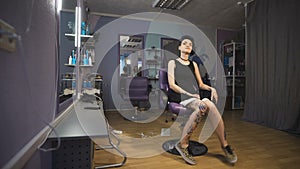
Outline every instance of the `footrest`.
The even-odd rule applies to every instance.
[[[193,156],[199,156],[203,155],[207,153],[208,149],[205,145],[196,141],[191,141],[190,139],[188,149],[189,153]],[[180,155],[178,151],[176,150],[175,145],[178,141],[178,139],[174,139],[176,140],[169,140],[164,143],[163,142],[162,148],[166,151],[172,154],[176,155]]]

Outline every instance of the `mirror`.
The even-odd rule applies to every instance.
[[[60,11],[59,16],[59,37],[60,35],[59,42],[60,46],[59,55],[59,81],[58,83],[59,87],[58,92],[59,102],[58,113],[62,112],[65,109],[72,103],[72,98],[75,86],[76,86],[76,80],[75,82],[76,77],[75,72],[75,65],[69,62],[70,57],[74,58],[76,54],[76,49],[74,46],[74,36],[72,36],[75,32],[74,28],[75,24],[75,15],[74,11]],[[66,36],[66,35],[70,35],[71,36]],[[75,3],[74,6],[76,5]]]
[[[143,50],[144,46],[144,43],[143,36],[133,35],[135,36],[125,35],[120,35],[119,38],[119,44],[120,42],[119,51],[119,56],[120,60],[119,61],[120,69],[119,74],[120,72],[120,76],[125,77],[142,76],[141,71],[143,66],[144,54]]]

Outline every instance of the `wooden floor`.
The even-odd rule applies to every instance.
[[[181,169],[190,168],[213,169],[230,169],[234,168],[243,169],[300,169],[300,137],[252,123],[241,120],[243,111],[225,111],[223,115],[227,134],[227,139],[234,149],[238,156],[238,162],[234,165],[230,165],[225,162],[223,152],[220,148],[220,145],[216,136],[214,135],[204,143],[208,148],[208,153],[203,156],[198,156],[194,158],[198,163],[194,166],[186,164],[180,156],[173,155],[166,152],[152,157],[142,158],[128,158],[126,164],[121,168],[128,169]],[[149,124],[141,124],[137,125],[127,120],[124,120],[122,116],[115,112],[106,112],[106,115],[110,124],[114,129],[121,130],[126,128],[127,133],[122,133],[137,137],[141,137],[137,134],[142,132],[146,135],[152,135],[160,132],[160,128],[166,128],[172,124],[172,122],[166,123],[164,122],[165,118],[164,116]],[[97,150],[94,155],[94,166],[119,162],[123,159],[118,156],[102,150]],[[200,130],[201,125],[194,134],[192,138],[193,140],[197,140]]]

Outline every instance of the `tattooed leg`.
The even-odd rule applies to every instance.
[[[212,126],[216,126],[216,128],[215,133],[216,133],[221,144],[224,148],[227,144],[228,145],[226,138],[225,128],[224,126],[224,122],[217,108],[214,103],[207,99],[203,99],[203,101],[207,106],[208,104],[209,109],[208,118]]]
[[[193,132],[201,120],[201,115],[206,112],[207,112],[208,108],[206,104],[200,100],[196,100],[194,101],[188,105],[188,107],[194,110],[192,114],[190,116],[184,127],[182,134],[181,141],[180,139],[181,144],[183,147],[187,147],[188,146],[188,142]]]

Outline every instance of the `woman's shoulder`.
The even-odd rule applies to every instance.
[[[194,67],[198,67],[197,63],[194,61],[190,61],[193,65]]]
[[[174,64],[175,66],[176,62],[175,64],[176,59],[173,59],[169,60],[168,64]]]
[[[190,66],[192,70],[197,71],[199,70],[198,65],[196,62],[192,61],[191,62]]]
[[[175,59],[171,59],[173,60],[169,60],[168,64],[169,68],[170,66],[175,67],[176,67]]]

